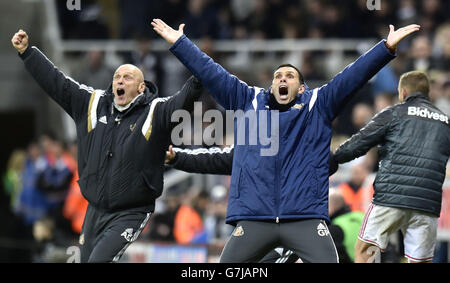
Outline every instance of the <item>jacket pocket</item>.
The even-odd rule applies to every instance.
[[[85,174],[85,176],[81,176],[78,181],[77,181],[80,187],[82,194],[87,201],[91,204],[98,207],[101,206],[101,202],[103,201],[103,196],[99,191],[100,189],[97,183],[97,176],[96,172],[91,174]]]
[[[142,180],[143,185],[146,187],[153,196],[155,199],[161,195],[162,193],[162,187],[159,191],[155,186],[154,187],[148,177],[144,172],[140,172],[140,176]]]
[[[239,168],[236,175],[234,177],[232,174],[232,178],[230,186],[230,197],[235,198],[239,198],[240,196],[240,192],[242,184],[241,185],[242,174],[242,170],[243,169]]]

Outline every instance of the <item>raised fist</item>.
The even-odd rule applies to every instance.
[[[21,29],[16,33],[15,33],[11,40],[12,43],[14,47],[20,54],[23,54],[28,47],[28,43],[29,39],[27,33]]]

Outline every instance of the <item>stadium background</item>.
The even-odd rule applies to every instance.
[[[398,57],[359,92],[334,122],[333,148],[362,127],[368,119],[385,107],[396,103],[396,92],[399,75],[413,69],[426,71],[432,80],[431,100],[449,116],[450,114],[450,0],[445,0],[380,0],[381,10],[368,10],[367,0],[169,0],[165,1],[149,0],[80,0],[81,10],[69,10],[66,0],[0,0],[0,82],[1,86],[0,107],[1,140],[0,155],[0,170],[2,177],[0,192],[0,262],[64,262],[71,256],[78,240],[79,219],[64,211],[70,189],[76,190],[76,182],[61,189],[58,209],[33,218],[22,200],[25,164],[30,154],[40,155],[38,147],[29,147],[35,140],[47,159],[58,152],[62,141],[73,153],[74,128],[72,123],[56,104],[49,99],[26,72],[9,39],[20,27],[28,33],[32,44],[37,46],[63,71],[78,81],[97,88],[108,88],[113,72],[119,64],[128,62],[138,65],[144,72],[146,79],[154,81],[163,96],[173,95],[181,86],[190,73],[168,52],[168,45],[161,41],[150,27],[151,19],[157,17],[176,28],[181,22],[186,24],[185,33],[217,61],[238,77],[252,85],[269,87],[274,67],[286,61],[300,67],[309,86],[314,87],[322,85],[387,34],[389,23],[399,27],[415,22],[423,26],[420,33],[409,38],[399,46]],[[187,174],[168,168],[164,196],[157,201],[157,210],[137,243],[133,244],[123,258],[124,262],[215,262],[231,229],[223,221],[229,177]],[[340,191],[347,183],[363,192],[355,207],[363,211],[370,199],[371,182],[376,171],[376,149],[364,157],[342,166],[330,180],[332,189]],[[450,169],[448,165],[435,261],[448,262],[448,242],[450,238]],[[396,236],[391,239],[391,249],[383,261],[400,262],[401,240]],[[204,227],[194,239],[189,231],[173,230],[175,221],[184,221]],[[202,96],[203,110],[220,108],[206,93]],[[194,209],[176,219],[176,209],[181,206]],[[65,159],[71,165],[74,161],[67,152]]]

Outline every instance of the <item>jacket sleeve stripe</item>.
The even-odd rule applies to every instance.
[[[313,90],[313,94],[309,104],[309,111],[311,111],[317,100],[318,93],[319,89],[317,88]]]
[[[152,128],[152,122],[153,118],[154,110],[156,106],[159,102],[164,102],[170,99],[172,97],[167,97],[163,98],[157,98],[153,100],[150,107],[149,112],[145,121],[142,129],[142,133],[147,141],[149,140],[151,134]]]
[[[93,88],[80,83],[74,80],[74,79],[67,75],[63,72],[61,72],[66,79],[69,80],[73,83],[79,87],[79,89],[92,93],[94,90]],[[36,47],[34,46],[30,47],[35,50],[41,54],[54,68],[57,68],[49,58]]]
[[[215,147],[207,149],[206,148],[192,149],[186,149],[174,148],[172,149],[176,152],[180,152],[185,153],[190,155],[207,154],[219,154],[217,153],[223,154],[230,153],[231,151],[234,147],[234,145],[233,145],[223,148]]]
[[[252,102],[253,107],[255,111],[257,110],[258,102],[257,103],[257,98],[262,89],[263,88],[256,87],[252,88],[254,89],[254,98]]]
[[[99,100],[102,95],[102,93],[103,92],[94,90],[91,95],[90,102],[89,100],[88,117],[88,133],[93,130],[96,126],[97,120],[97,109]]]

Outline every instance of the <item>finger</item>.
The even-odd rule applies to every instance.
[[[153,28],[156,29],[161,29],[161,28],[158,24],[154,23],[152,23]]]
[[[184,31],[185,24],[180,24],[179,29],[178,31],[183,33]]]
[[[390,31],[391,33],[395,31],[395,27],[393,25],[389,25]]]
[[[160,19],[156,19],[156,21],[160,26],[165,27],[166,26],[165,22],[164,22]]]
[[[422,27],[419,25],[410,25],[408,26],[407,26],[403,28],[402,27],[402,31],[406,31],[407,32],[413,30],[418,30]]]
[[[172,154],[173,152],[173,146],[171,145],[169,145],[169,150]]]
[[[161,25],[157,22],[152,22],[152,26],[159,29],[162,29]]]
[[[421,26],[416,24],[412,24],[405,27],[406,28],[420,28]]]
[[[161,25],[159,21],[157,20],[159,19],[153,19],[152,24],[154,26],[160,26]]]
[[[404,34],[410,34],[412,33],[420,30],[420,27],[410,27],[412,28],[407,28],[402,31]]]

